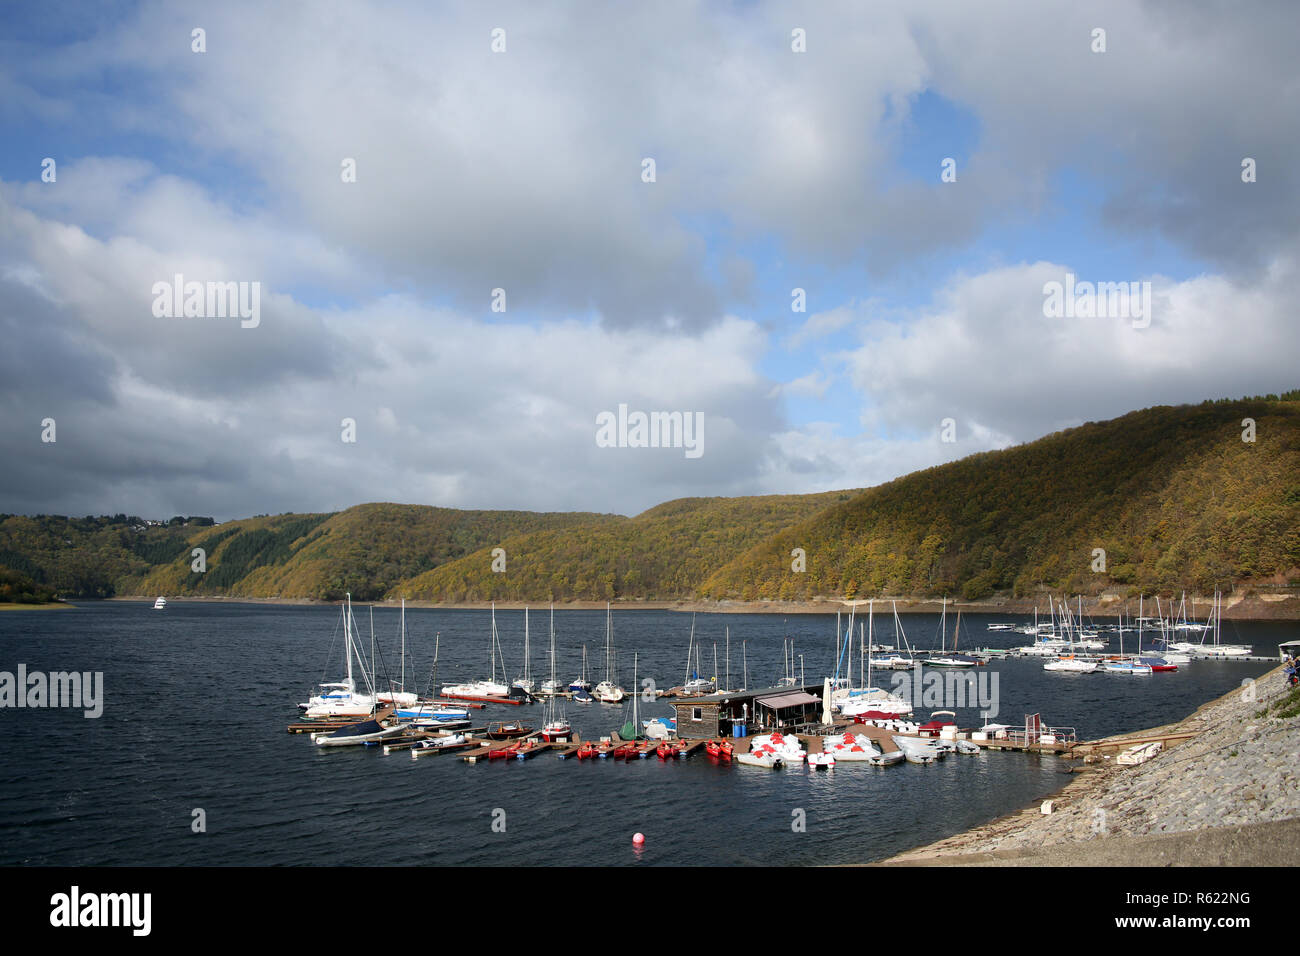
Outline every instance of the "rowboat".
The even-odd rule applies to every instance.
[[[486,737],[491,740],[507,740],[525,736],[533,731],[520,722],[512,722],[508,723],[498,722],[489,725]]]
[[[583,743],[578,749],[576,753],[577,758],[581,760],[590,759],[596,756],[596,750],[595,745],[589,741]]]
[[[660,760],[666,760],[670,759],[675,755],[677,748],[667,743],[662,743],[654,750]]]
[[[722,759],[731,759],[734,753],[734,747],[727,741],[717,742],[711,740],[706,742],[705,749],[707,754],[712,757],[716,757]]]

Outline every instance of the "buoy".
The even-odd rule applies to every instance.
[[[638,832],[633,837],[632,841],[634,845],[639,846],[643,845],[645,841],[645,837],[642,833]]]

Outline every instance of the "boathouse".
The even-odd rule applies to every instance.
[[[822,712],[822,685],[773,687],[748,691],[726,692],[698,697],[675,699],[672,704],[676,711],[678,738],[740,737],[775,730],[785,730],[820,724]]]

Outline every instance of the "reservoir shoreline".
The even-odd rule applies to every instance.
[[[1286,687],[1281,664],[1253,681],[1207,703],[1181,721],[1103,739],[1116,740],[1195,731],[1196,737],[1169,745],[1148,762],[1132,767],[1118,766],[1113,757],[1082,765],[1069,783],[1050,798],[969,829],[868,865],[879,866],[1042,866],[1295,865],[1300,862],[1300,799],[1290,759],[1300,741],[1300,716],[1276,717],[1281,703],[1293,704],[1297,695]]]
[[[724,600],[720,601],[687,600],[663,601],[617,600],[611,603],[615,610],[662,610],[691,613],[796,615],[833,613],[850,609],[854,601],[828,598],[823,600],[798,602]],[[1300,621],[1300,594],[1270,593],[1239,597],[1225,596],[1223,600],[1223,619],[1241,621]],[[1036,606],[1042,612],[1042,600],[1009,599],[977,602],[947,601],[947,613],[1033,615]],[[189,602],[265,604],[297,606],[336,606],[339,602],[299,598],[198,595],[165,595],[170,603],[183,604]],[[1125,616],[1137,616],[1138,606],[1137,598],[1106,600],[1104,596],[1101,603],[1085,604],[1085,615],[1095,619],[1117,618],[1122,611]],[[874,600],[883,610],[896,601],[899,614],[938,614],[944,607],[942,600],[882,597]],[[436,602],[407,599],[406,608],[488,610],[494,605],[491,601],[460,602]],[[563,610],[605,610],[605,602],[581,601],[577,602],[555,602],[555,608]],[[499,610],[519,610],[549,606],[549,602],[497,601],[494,606]],[[1208,616],[1210,602],[1197,599],[1191,616],[1202,621]],[[153,601],[157,595],[116,595],[106,601]],[[399,607],[398,600],[356,602],[379,607]],[[864,598],[856,603],[860,609],[867,603]]]

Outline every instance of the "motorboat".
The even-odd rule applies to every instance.
[[[332,732],[312,735],[315,745],[327,747],[362,745],[402,734],[406,728],[400,725],[387,726],[383,723],[390,715],[390,711],[381,711],[375,717],[347,725]]]
[[[932,763],[943,755],[937,746],[935,740],[912,737],[901,735],[892,735],[893,740],[903,753],[906,760],[912,763]]]
[[[1108,673],[1139,676],[1145,676],[1153,673],[1153,666],[1130,660],[1111,660],[1104,663],[1104,671]]]
[[[434,738],[430,738],[417,742],[411,749],[411,754],[413,759],[443,750],[460,746],[468,742],[464,734],[452,734]]]
[[[1092,660],[1070,656],[1059,658],[1053,661],[1046,662],[1043,666],[1044,671],[1049,671],[1073,673],[1083,673],[1096,672],[1098,668],[1097,662]]]
[[[162,610],[166,608],[167,604],[165,597],[159,596],[154,603],[153,609],[158,610]]]

